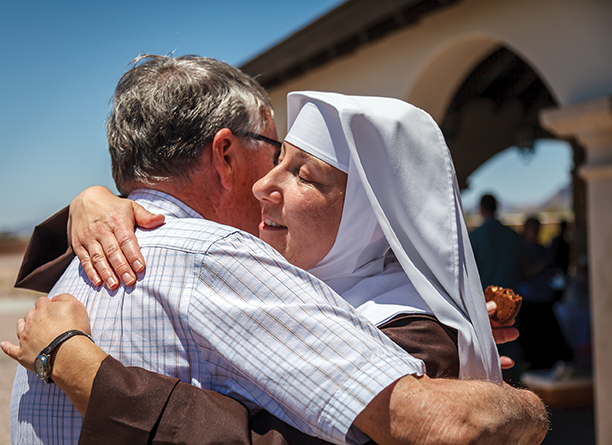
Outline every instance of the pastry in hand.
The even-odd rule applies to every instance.
[[[514,318],[518,314],[522,301],[522,297],[514,293],[512,289],[500,287],[501,286],[488,286],[485,291],[485,299],[487,302],[492,300],[496,302],[497,307],[496,311],[492,318],[495,321],[503,324]]]

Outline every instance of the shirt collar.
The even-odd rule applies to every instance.
[[[204,219],[201,215],[178,199],[164,192],[157,190],[140,188],[133,191],[129,194],[128,198],[137,202],[147,209],[148,211],[166,216],[177,218],[195,218]]]

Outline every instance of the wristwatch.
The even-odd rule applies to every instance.
[[[71,330],[66,332],[65,332],[57,337],[45,348],[37,356],[34,363],[36,375],[46,383],[51,383],[53,382],[50,376],[51,370],[51,365],[50,360],[53,350],[63,342],[76,335],[83,335],[93,341],[89,335],[79,330]]]

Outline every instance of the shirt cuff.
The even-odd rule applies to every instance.
[[[357,434],[362,439],[356,439],[354,434],[349,435],[354,439],[350,439],[347,435],[355,419],[376,396],[394,382],[406,375],[422,376],[425,372],[424,362],[410,356],[406,353],[398,355],[375,356],[348,380],[341,387],[327,405],[319,420],[320,430],[328,433],[329,437],[323,439],[336,443],[363,443],[368,440],[366,434]]]

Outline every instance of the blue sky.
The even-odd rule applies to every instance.
[[[525,156],[515,147],[511,147],[499,153],[474,171],[468,179],[468,188],[462,194],[463,207],[466,212],[478,209],[481,196],[486,193],[493,193],[501,204],[515,207],[524,206],[537,206],[544,203],[558,191],[571,182],[571,170],[573,166],[571,145],[567,142],[552,140],[539,140],[535,142],[533,154]]]
[[[101,184],[114,189],[110,173],[110,161],[107,150],[104,125],[114,87],[132,59],[142,53],[167,54],[195,54],[217,58],[238,66],[278,42],[342,2],[337,0],[309,0],[155,1],[59,1],[5,0],[0,5],[0,36],[4,57],[0,75],[0,231],[27,229],[69,203],[81,190],[90,185]]]

